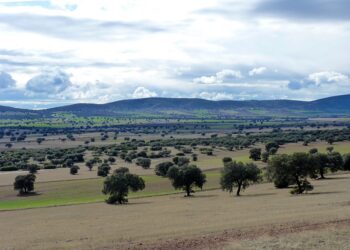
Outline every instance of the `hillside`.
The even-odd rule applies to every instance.
[[[350,95],[343,95],[326,98],[308,102],[304,101],[284,100],[273,100],[223,101],[213,101],[201,99],[189,98],[149,98],[124,100],[103,104],[76,104],[43,110],[30,110],[18,109],[10,107],[0,106],[0,118],[47,117],[63,113],[73,114],[77,116],[101,116],[124,117],[142,117],[146,118],[159,117],[185,118],[218,117],[226,118],[240,116],[339,116],[350,115]]]

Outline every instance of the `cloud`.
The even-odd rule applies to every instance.
[[[262,0],[256,7],[253,12],[256,13],[269,16],[274,16],[282,18],[286,18],[296,20],[304,19],[305,20],[321,20],[350,21],[350,2],[347,0]]]
[[[56,94],[61,92],[68,88],[72,84],[70,80],[70,75],[60,70],[55,70],[57,71],[51,71],[43,73],[32,78],[28,81],[26,85],[26,89],[31,92],[35,93]]]
[[[217,84],[224,83],[226,80],[239,79],[243,78],[243,76],[240,71],[237,71],[228,69],[224,69],[224,70],[217,72],[215,75],[211,76],[202,76],[194,79],[192,80],[196,83],[207,84]]]
[[[10,74],[6,73],[7,72],[0,71],[0,89],[4,89],[15,86],[15,81]]]
[[[234,95],[228,93],[222,92],[202,92],[200,93],[199,93],[198,97],[204,99],[217,101],[218,100],[232,100],[234,99]]]
[[[5,24],[11,27],[28,32],[38,33],[44,35],[49,35],[57,38],[70,39],[90,39],[95,40],[100,39],[123,38],[127,35],[131,36],[136,32],[140,33],[151,32],[159,32],[165,29],[157,25],[152,25],[145,22],[136,22],[110,21],[104,21],[96,19],[79,18],[74,18],[66,16],[54,16],[34,14],[18,13],[13,14],[1,13],[0,18],[0,23]]]
[[[260,68],[255,68],[249,71],[249,76],[260,75],[264,73],[267,69],[266,67],[258,67]]]
[[[312,81],[313,82],[318,86],[323,84],[332,83],[346,83],[349,79],[349,77],[348,76],[337,72],[331,71],[326,71],[322,72],[319,72],[311,74],[308,76],[308,80]]]
[[[319,88],[330,85],[331,84],[333,89],[338,87],[347,86],[350,84],[348,76],[338,72],[332,71],[321,71],[323,72],[318,72],[310,74],[305,78],[301,80],[297,81],[290,81],[288,85],[288,88],[292,90],[298,90],[308,88]]]
[[[157,93],[149,90],[150,89],[148,89],[144,87],[137,87],[133,93],[132,96],[132,98],[143,98],[156,97],[157,95]]]

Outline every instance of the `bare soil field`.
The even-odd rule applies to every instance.
[[[331,241],[321,240],[326,238],[328,230],[333,230],[330,239],[339,239],[338,245],[344,246],[348,242],[350,213],[350,174],[334,176],[322,181],[312,181],[315,187],[314,191],[307,194],[296,196],[290,195],[288,189],[276,190],[271,183],[260,184],[249,187],[241,197],[232,197],[228,193],[216,190],[197,193],[191,198],[186,198],[181,194],[135,199],[131,199],[129,205],[109,205],[101,203],[10,211],[0,212],[0,225],[4,229],[0,235],[1,249],[221,249],[265,249],[293,249],[282,247],[292,243],[299,233],[303,235],[303,240],[299,241],[298,249],[305,249],[316,242],[319,236],[318,249],[327,249]],[[333,227],[342,230],[334,232]],[[310,237],[305,237],[304,230]]]

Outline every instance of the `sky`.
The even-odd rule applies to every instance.
[[[13,1],[0,0],[0,105],[36,109],[46,108],[75,103],[105,103],[123,99],[157,97],[172,97],[201,98],[212,100],[287,99],[304,100],[313,100],[335,95],[350,94],[350,1],[346,0],[149,0],[42,0]]]

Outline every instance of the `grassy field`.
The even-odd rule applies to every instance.
[[[41,170],[37,176],[37,182],[35,186],[36,195],[25,197],[18,197],[12,186],[14,179],[20,172],[10,172],[0,173],[0,210],[6,210],[66,205],[97,202],[103,201],[105,197],[101,192],[103,184],[103,178],[96,178],[96,169],[90,172],[82,163],[79,175],[70,175],[68,169],[64,168],[52,170]],[[180,192],[173,189],[170,182],[167,178],[162,178],[154,175],[154,166],[160,162],[171,160],[171,157],[153,161],[152,168],[145,170],[133,164],[127,164],[119,158],[116,164],[112,165],[113,169],[123,166],[128,166],[131,172],[142,175],[146,182],[146,189],[140,192],[130,194],[130,198],[136,198],[169,194]],[[222,157],[229,156],[238,161],[249,162],[249,149],[242,150],[233,152],[219,149],[215,149],[214,156],[210,156],[199,154],[199,160],[195,163],[207,173],[208,183],[204,186],[205,190],[219,188],[220,168],[222,168]],[[279,151],[281,153],[289,153],[307,151],[311,148],[315,147],[324,152],[329,145],[324,142],[313,143],[308,146],[302,146],[300,143],[284,145]],[[343,154],[350,152],[350,142],[340,142],[333,145],[336,150]],[[255,162],[261,167],[266,166],[261,162]],[[256,146],[262,147],[261,144]]]
[[[317,242],[320,249],[330,249],[326,246],[335,246],[334,250],[338,246],[347,246],[349,230],[345,227],[350,225],[350,175],[346,174],[333,177],[323,181],[312,181],[316,189],[308,194],[296,196],[290,195],[288,190],[276,190],[271,183],[255,185],[248,188],[241,197],[232,197],[227,193],[220,190],[214,190],[196,193],[193,198],[186,198],[181,194],[135,199],[131,199],[128,205],[116,206],[103,203],[97,203],[68,206],[8,211],[0,211],[0,225],[5,228],[0,235],[1,248],[6,249],[146,249],[152,248],[159,249],[232,249],[289,249],[306,249]],[[323,241],[327,236],[327,230],[332,226],[338,228],[343,224],[344,230],[329,236],[329,241]],[[289,247],[294,243],[297,248]],[[299,238],[297,232],[304,236]]]
[[[92,179],[71,180],[61,181],[45,182],[37,183],[35,188],[36,194],[23,197],[17,196],[17,193],[13,190],[13,186],[0,186],[0,210],[7,210],[33,208],[52,206],[59,206],[85,203],[102,202],[106,197],[101,192],[103,185],[104,178],[94,178]],[[141,176],[144,178],[146,185],[145,189],[139,192],[130,194],[129,198],[138,198],[143,197],[165,195],[182,192],[181,190],[174,190],[169,179],[153,175],[151,176]],[[211,172],[206,172],[207,180],[204,190],[216,189],[219,188],[219,179],[220,173],[217,171],[209,171]]]

